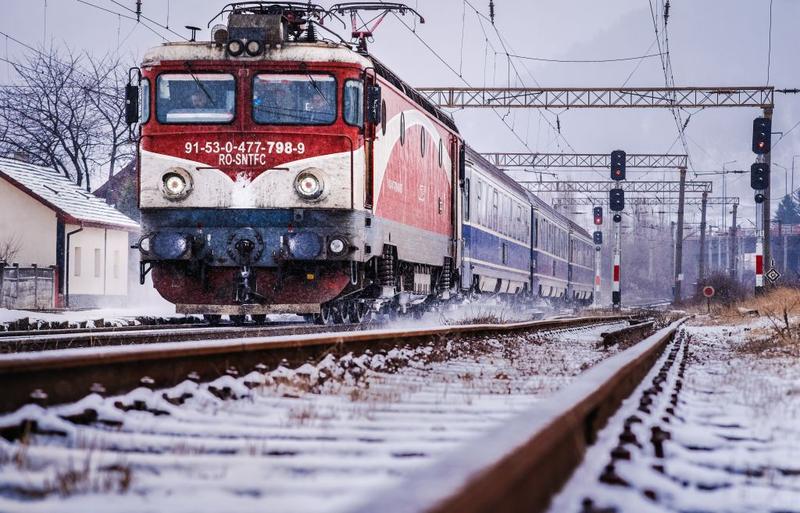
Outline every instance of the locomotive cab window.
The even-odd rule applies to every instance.
[[[335,121],[337,113],[336,90],[336,79],[331,75],[291,74],[279,74],[257,74],[253,80],[252,114],[255,122],[261,124],[292,125],[329,125]]]
[[[150,117],[150,81],[146,78],[142,78],[140,85],[140,97],[139,101],[140,111],[140,124],[146,123]]]
[[[158,122],[168,124],[222,124],[229,123],[234,119],[235,109],[236,86],[234,76],[229,74],[193,73],[171,73],[160,75],[157,79],[156,113]]]
[[[363,83],[359,80],[345,80],[343,95],[343,114],[345,122],[350,125],[361,127],[363,126],[363,108],[364,104],[363,95]]]

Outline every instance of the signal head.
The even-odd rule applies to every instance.
[[[613,215],[613,221],[616,223],[620,223],[622,219],[622,218],[621,214],[617,213]]]
[[[761,193],[757,193],[754,195],[754,199],[755,203],[760,204],[764,202],[765,200],[765,195]]]
[[[771,137],[771,118],[760,117],[753,120],[753,128],[752,151],[757,154],[765,154],[770,151]]]
[[[751,189],[758,190],[766,189],[769,185],[770,172],[769,167],[766,163],[755,163],[751,165]]]

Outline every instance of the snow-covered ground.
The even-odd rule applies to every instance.
[[[663,393],[656,395],[650,414],[639,410],[642,391],[651,385],[652,373],[600,434],[598,443],[588,451],[584,463],[552,505],[551,511],[684,512],[799,512],[800,506],[800,342],[782,338],[771,321],[763,317],[744,323],[725,325],[702,318],[683,328],[684,339],[688,345],[684,375],[680,377],[677,365],[672,368]],[[630,453],[630,459],[615,459],[613,474],[628,485],[602,483],[599,478],[611,461],[610,453],[619,443],[625,421],[635,414],[642,421],[629,424],[638,442],[620,444]],[[652,443],[654,426],[669,433],[669,439],[663,442],[663,458]],[[679,393],[674,400],[671,395],[675,389]]]
[[[396,485],[402,475],[429,463],[446,451],[461,450],[469,440],[496,426],[567,383],[586,368],[617,351],[597,349],[600,332],[626,324],[618,323],[558,333],[448,341],[420,348],[400,348],[381,354],[330,356],[317,364],[252,373],[239,378],[226,376],[206,385],[186,382],[170,390],[155,392],[142,388],[121,397],[105,398],[93,395],[76,404],[45,409],[30,405],[10,416],[0,417],[0,427],[17,425],[22,418],[36,421],[40,430],[51,434],[36,434],[23,441],[0,441],[0,512],[168,511],[172,513],[211,511],[330,512],[344,510],[385,487]],[[97,418],[81,423],[85,410],[97,411]]]

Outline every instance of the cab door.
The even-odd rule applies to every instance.
[[[374,165],[374,143],[378,126],[381,122],[381,117],[384,113],[382,107],[382,101],[380,98],[380,92],[374,68],[368,68],[363,71],[364,83],[364,150],[365,156],[364,197],[364,207],[369,210],[373,209],[374,203],[375,186]],[[371,104],[376,101],[375,95],[377,90],[377,106]],[[373,115],[371,117],[370,112],[379,114],[377,118]]]

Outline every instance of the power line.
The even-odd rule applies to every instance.
[[[768,47],[767,70],[766,85],[769,85],[770,79],[771,55],[771,50],[772,28],[772,14],[773,0],[770,0],[769,9],[769,18],[768,41]]]
[[[558,63],[604,63],[621,62],[646,59],[647,58],[659,57],[663,54],[657,53],[656,53],[637,56],[599,59],[559,59],[551,58],[535,57],[512,54],[508,56],[523,60],[528,60],[541,62]]]
[[[109,0],[109,1],[126,10],[139,16],[143,19],[159,27],[164,29],[177,36],[184,40],[188,40],[188,38],[161,24],[152,19],[147,17],[140,13],[122,4],[116,0]]]
[[[75,0],[78,2],[87,6],[92,7],[101,11],[133,21],[143,26],[156,35],[164,41],[168,42],[169,39],[145,23],[141,23],[134,18],[134,17],[111,10],[85,0]]]

